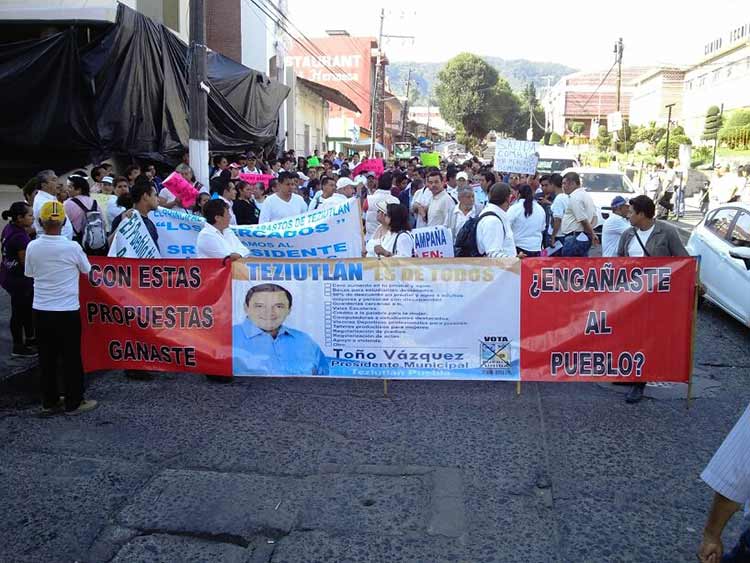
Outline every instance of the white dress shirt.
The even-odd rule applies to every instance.
[[[235,253],[245,258],[249,253],[249,249],[243,245],[232,229],[228,227],[223,232],[218,230],[215,226],[205,223],[197,238],[197,258],[223,258]]]
[[[427,220],[427,226],[444,225],[447,218],[452,212],[456,204],[455,200],[454,200],[446,189],[435,195],[434,194],[428,207]]]
[[[516,257],[517,254],[512,230],[508,221],[506,212],[496,205],[488,202],[481,214],[480,217],[489,213],[493,213],[499,216],[500,220],[493,217],[482,219],[477,226],[477,246],[480,254],[491,258],[508,257]]]
[[[44,204],[49,201],[58,201],[56,196],[50,194],[44,191],[40,190],[35,197],[33,204],[34,227],[38,234],[44,234],[44,228],[39,222],[39,218],[41,209]],[[66,217],[61,234],[67,239],[72,240],[74,236],[74,231],[71,220]]]
[[[465,214],[460,208],[460,204],[456,204],[451,214],[446,219],[444,226],[450,230],[453,236],[454,242],[458,233],[467,221],[471,218],[477,217],[481,211],[477,206],[472,206],[468,214]]]
[[[328,207],[335,207],[344,203],[348,200],[343,194],[334,193],[329,198],[324,198],[321,196],[316,199],[315,198],[311,200],[308,210],[311,211],[324,209]]]
[[[602,253],[602,257],[614,257],[618,255],[618,248],[620,239],[623,232],[631,226],[629,220],[614,213],[611,213],[604,223],[602,229],[602,235],[601,239]]]
[[[108,225],[112,225],[113,221],[122,213],[127,210],[123,207],[120,207],[117,203],[118,196],[112,195],[108,201],[106,212],[107,213]]]
[[[432,200],[432,192],[426,187],[421,188],[414,193],[412,199],[412,207],[415,204],[419,204],[425,207],[429,207],[429,205]],[[419,228],[428,226],[426,221],[422,217],[422,216],[416,213],[416,228]]]
[[[587,220],[592,229],[596,226],[597,214],[597,208],[591,196],[582,186],[573,191],[570,195],[567,207],[563,216],[560,230],[560,234],[566,235],[571,233],[584,231],[582,222]]]
[[[306,213],[308,212],[307,205],[302,197],[296,194],[291,194],[291,198],[288,202],[283,200],[277,194],[273,194],[264,199],[259,219],[259,223],[266,223]]]
[[[745,505],[746,513],[750,505],[750,406],[748,406],[700,476],[702,480],[716,492],[733,501]]]
[[[525,250],[533,252],[541,251],[542,239],[542,235],[546,225],[546,215],[542,206],[535,201],[533,202],[531,215],[525,216],[524,200],[522,199],[511,205],[507,213],[507,217],[510,223],[516,247]]]

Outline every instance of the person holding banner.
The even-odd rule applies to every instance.
[[[328,362],[319,345],[307,333],[287,327],[284,323],[291,311],[293,300],[291,292],[279,285],[271,283],[263,283],[250,288],[244,299],[244,311],[247,318],[240,324],[233,326],[232,337],[233,369],[234,375],[327,375],[329,370]]]
[[[312,211],[338,205],[345,202],[345,198],[339,194],[335,192],[337,185],[336,181],[331,177],[327,176],[323,176],[320,183],[321,188],[318,194],[317,194],[310,200],[309,211]]]
[[[154,187],[149,181],[139,181],[133,187],[128,195],[121,196],[119,201],[123,203],[132,203],[132,208],[116,217],[113,221],[111,227],[111,232],[108,242],[111,246],[117,231],[124,218],[129,217],[132,213],[136,212],[140,213],[142,219],[154,243],[158,250],[158,232],[156,226],[148,216],[150,212],[158,209],[159,204],[157,195]]]
[[[266,198],[262,205],[259,223],[266,223],[306,213],[308,209],[304,199],[300,195],[293,193],[295,187],[295,183],[298,177],[295,173],[287,171],[282,171],[279,175],[277,189],[275,193]]]
[[[630,223],[633,227],[624,231],[620,238],[617,255],[623,257],[676,256],[690,256],[681,241],[677,228],[667,222],[655,220],[656,208],[655,203],[648,196],[640,195],[630,200]],[[639,402],[643,397],[646,383],[635,383],[626,397],[626,403],[631,404]]]
[[[242,244],[230,226],[229,206],[222,199],[215,199],[207,202],[204,206],[203,215],[207,220],[197,238],[197,258],[224,258],[228,257],[233,261],[246,257],[249,253],[249,249]]]
[[[387,257],[410,258],[415,255],[415,241],[410,232],[411,228],[408,211],[404,205],[391,203],[382,200],[377,203],[377,219],[380,225],[366,245],[366,257]]]

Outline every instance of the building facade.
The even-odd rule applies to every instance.
[[[700,142],[705,123],[705,115],[710,106],[724,106],[725,114],[737,109],[750,108],[750,23],[732,29],[726,36],[714,40],[706,45],[704,50],[705,58],[687,70],[684,76],[682,122],[687,135],[696,143]]]
[[[668,105],[673,104],[671,116],[672,121],[682,121],[683,84],[686,70],[676,67],[659,67],[650,70],[635,80],[633,93],[630,104],[630,125],[648,125],[652,122],[659,126],[665,126],[669,115]]]

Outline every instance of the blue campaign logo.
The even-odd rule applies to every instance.
[[[512,361],[511,354],[511,340],[503,336],[485,336],[480,342],[480,366],[482,369],[495,370],[510,370]]]

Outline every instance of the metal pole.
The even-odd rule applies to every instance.
[[[719,132],[717,130],[716,134],[715,143],[713,152],[712,165],[712,170],[716,169],[715,168],[716,155],[718,143],[718,136]],[[721,122],[723,114],[723,108],[724,104],[722,103],[720,108],[719,125],[721,125]]]
[[[207,66],[205,36],[205,21],[204,0],[192,0],[190,8],[190,34],[191,54],[189,82],[189,150],[190,164],[197,181],[205,186],[209,184],[208,174],[209,156],[208,133],[207,100],[209,90],[207,84]]]
[[[621,108],[621,91],[622,69],[623,40],[622,38],[619,38],[616,48],[618,66],[617,85],[617,92],[616,111],[620,112]]]
[[[402,127],[401,138],[402,142],[406,134],[407,117],[408,113],[409,104],[410,86],[410,81],[412,69],[409,68],[407,81],[406,98],[403,111]]]
[[[668,154],[669,156],[669,140],[670,134],[671,118],[672,108],[676,103],[672,103],[664,107],[668,108],[668,116],[666,136],[665,157],[665,165],[666,167],[669,160]]]
[[[381,8],[380,26],[378,42],[378,53],[377,55],[373,89],[372,94],[371,123],[371,136],[370,157],[374,158],[375,152],[377,117],[378,107],[378,91],[379,77],[381,62],[381,57],[382,49],[381,47],[383,31],[384,13],[384,8]]]
[[[284,42],[284,35],[280,18],[276,20],[275,33],[276,74],[276,79],[282,84],[286,84],[286,78],[285,57],[286,46]],[[287,130],[287,118],[288,104],[294,102],[286,99],[279,109],[279,117],[276,146],[277,152],[276,156],[279,157],[286,148]],[[287,9],[287,0],[280,0],[278,4],[278,11],[286,15]],[[260,14],[259,17],[264,17]]]

